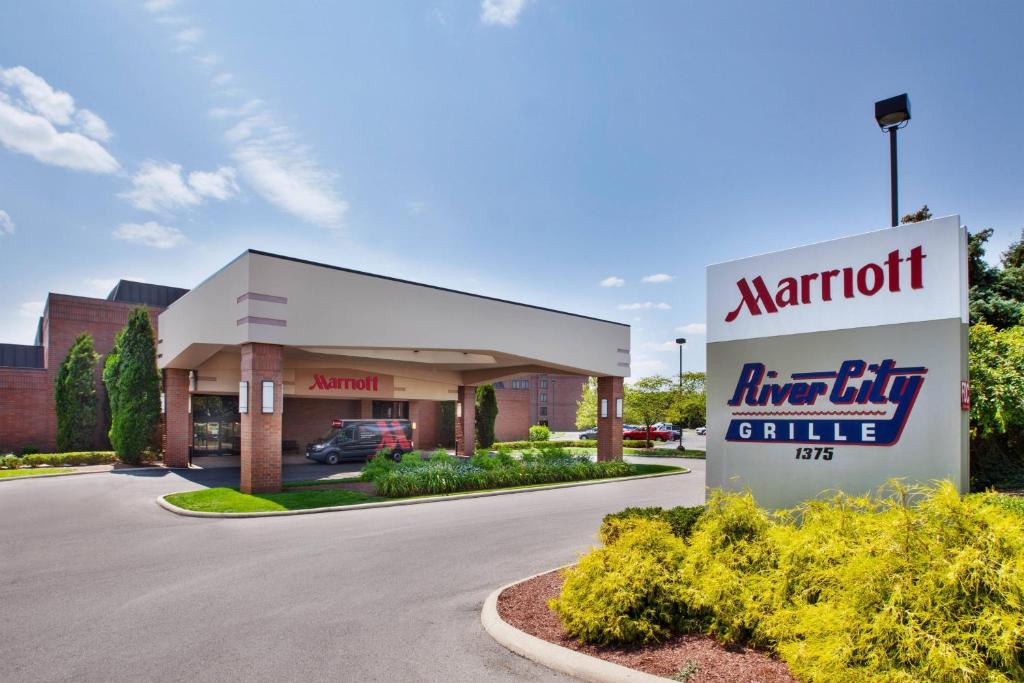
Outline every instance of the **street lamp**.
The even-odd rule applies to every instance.
[[[683,380],[683,372],[682,367],[683,357],[683,346],[686,342],[686,338],[677,338],[676,342],[679,347],[679,387],[680,397],[682,396]],[[677,450],[684,451],[682,425],[680,425],[679,432],[680,432],[679,439],[679,443]]]
[[[896,131],[906,125],[911,118],[909,96],[905,93],[875,103],[875,118],[882,131],[889,133],[890,143],[891,204],[891,223],[893,228],[898,225],[898,192],[897,169],[897,150]]]

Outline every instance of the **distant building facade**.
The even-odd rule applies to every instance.
[[[575,423],[577,407],[587,381],[587,377],[555,374],[527,374],[494,383],[499,411],[495,429],[496,437],[499,441],[521,440],[527,438],[530,425],[546,425],[553,431],[576,431]]]

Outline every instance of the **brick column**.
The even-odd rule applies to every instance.
[[[360,413],[359,417],[362,419],[373,419],[373,399],[360,399]]]
[[[240,490],[245,493],[279,492],[281,488],[282,417],[283,399],[282,367],[283,363],[283,346],[257,343],[248,343],[241,346],[241,381],[249,383],[248,412],[241,414],[241,475]],[[274,413],[262,413],[262,383],[266,379],[274,382]]]
[[[598,439],[597,460],[602,461],[620,459],[623,455],[622,433],[623,419],[617,412],[617,402],[623,398],[623,377],[602,376],[598,378],[597,394],[598,406]],[[602,416],[602,405],[607,406]]]
[[[475,451],[475,400],[476,386],[459,386],[456,407],[456,423],[455,427],[456,437],[456,455],[473,455]],[[461,404],[461,418],[459,414],[459,408]]]
[[[188,467],[188,449],[192,442],[192,417],[189,411],[189,370],[167,368],[164,372],[165,411],[164,418],[164,464],[168,467]]]

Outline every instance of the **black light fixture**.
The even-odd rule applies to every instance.
[[[895,228],[898,224],[898,192],[897,169],[897,152],[896,131],[906,126],[911,117],[909,96],[905,93],[875,103],[875,119],[882,131],[889,133],[890,143],[891,204],[891,225]]]
[[[679,387],[680,395],[682,394],[683,382],[683,372],[682,368],[683,358],[683,347],[686,343],[686,338],[677,338],[676,342],[679,346]],[[680,424],[679,433],[679,444],[677,449],[681,451],[684,450],[682,426]]]

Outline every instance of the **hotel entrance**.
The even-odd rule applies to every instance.
[[[194,395],[192,399],[193,419],[193,455],[239,455],[241,450],[240,437],[240,418],[237,396]]]

